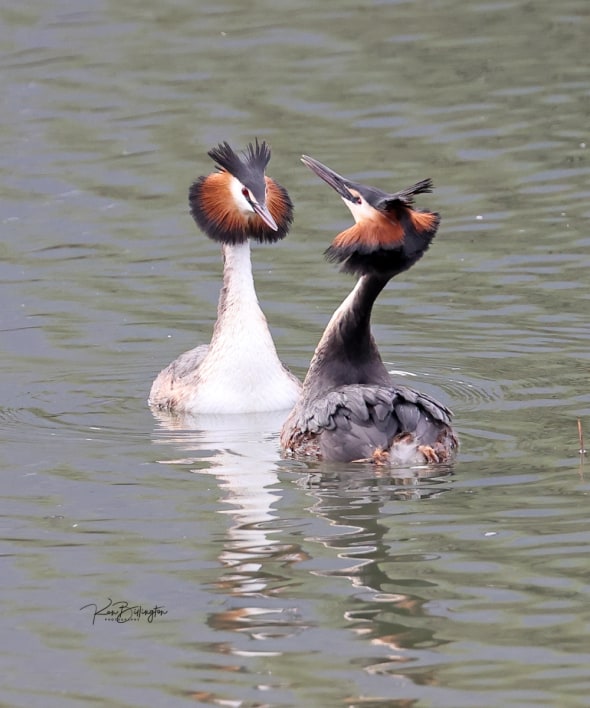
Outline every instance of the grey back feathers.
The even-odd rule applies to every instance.
[[[395,385],[388,386],[372,385],[345,385],[330,391],[327,395],[310,402],[300,414],[296,427],[305,434],[319,435],[320,454],[325,461],[346,461],[370,458],[376,449],[388,450],[395,436],[401,433],[410,433],[424,445],[433,444],[437,439],[443,426],[450,425],[451,411],[428,395],[407,387]]]

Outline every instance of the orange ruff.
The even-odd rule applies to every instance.
[[[271,214],[277,223],[278,224],[282,224],[285,220],[288,209],[284,199],[284,194],[275,182],[270,178],[265,175],[266,193],[266,200],[267,206]],[[259,216],[258,219],[262,222]]]
[[[340,233],[333,241],[333,247],[340,249],[353,250],[360,247],[365,251],[391,248],[402,244],[405,236],[404,231],[399,221],[390,219],[376,210],[374,214]]]
[[[201,189],[201,204],[203,212],[208,220],[218,224],[224,228],[227,232],[239,231],[244,228],[244,220],[237,210],[231,208],[233,201],[229,187],[230,175],[226,170],[212,174],[207,177],[202,184]]]
[[[409,216],[416,231],[419,232],[428,232],[433,230],[437,226],[438,218],[436,214],[429,212],[419,212],[409,209]]]

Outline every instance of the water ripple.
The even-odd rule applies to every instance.
[[[445,400],[451,400],[453,406],[464,411],[474,411],[496,408],[498,403],[504,400],[502,385],[495,381],[483,379],[461,373],[461,377],[443,376],[438,369],[423,370],[412,372],[389,368],[392,364],[385,363],[392,378],[398,382],[399,377],[407,378],[407,385],[420,389],[423,382],[431,389],[439,389],[445,392]]]

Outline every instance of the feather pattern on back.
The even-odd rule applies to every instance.
[[[405,386],[355,385],[345,385],[337,388],[299,409],[295,408],[285,425],[281,438],[281,442],[285,450],[293,452],[302,446],[306,448],[304,454],[313,454],[330,461],[346,461],[372,458],[375,449],[389,450],[397,435],[411,435],[416,439],[416,446],[436,446],[442,434],[447,435],[452,414],[450,410],[430,396]]]

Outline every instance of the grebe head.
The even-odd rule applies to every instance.
[[[391,277],[408,269],[424,254],[436,234],[440,220],[438,213],[412,208],[415,195],[432,191],[432,183],[430,179],[423,180],[399,192],[387,193],[377,188],[354,182],[340,175],[311,157],[303,156],[301,161],[336,191],[351,211],[356,224],[337,235],[325,254],[329,260],[342,263],[342,270],[359,274],[375,273]]]
[[[238,153],[225,141],[207,153],[216,163],[218,171],[209,175],[200,177],[189,189],[190,212],[200,228],[212,239],[230,244],[244,243],[249,238],[263,242],[274,242],[285,237],[292,222],[293,206],[286,190],[273,180],[265,175],[265,170],[271,156],[270,148],[265,141],[259,142],[257,138],[254,144],[250,143],[244,151]]]

